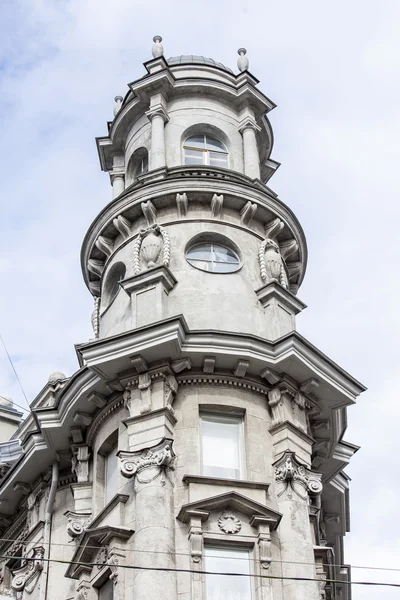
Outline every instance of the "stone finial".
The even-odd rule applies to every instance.
[[[158,35],[157,35],[153,37],[153,39],[152,54],[153,58],[158,58],[164,55],[164,49],[161,43],[162,41],[162,37]]]
[[[60,380],[62,380],[66,379],[66,375],[63,373],[59,371],[58,371],[51,373],[48,378],[48,382],[53,384],[54,383]]]
[[[121,96],[116,96],[114,99],[114,105],[113,110],[114,118],[122,107],[123,97]]]
[[[240,72],[242,72],[249,69],[249,60],[247,56],[246,57],[247,50],[244,48],[239,48],[237,52],[238,52],[239,56],[237,63],[238,68]]]

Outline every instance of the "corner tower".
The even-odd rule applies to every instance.
[[[305,235],[295,215],[266,184],[280,164],[272,159],[273,133],[267,114],[276,106],[258,87],[258,81],[250,72],[245,49],[239,49],[238,74],[209,58],[194,56],[164,57],[160,37],[154,37],[153,59],[144,64],[147,74],[131,84],[125,97],[117,97],[107,136],[96,139],[102,169],[110,174],[114,198],[92,223],[82,246],[82,267],[85,281],[96,302],[92,320],[97,340],[78,346],[81,364],[99,376],[108,388],[124,396],[124,435],[117,444],[121,475],[129,480],[124,489],[131,498],[135,533],[132,539],[130,561],[143,568],[132,575],[132,594],[126,589],[123,598],[212,599],[217,592],[233,598],[289,600],[350,597],[349,568],[343,565],[342,539],[348,529],[348,479],[343,470],[357,448],[343,440],[347,408],[365,388],[296,332],[295,317],[306,305],[296,296],[306,271],[307,253]],[[249,578],[208,576],[205,571],[249,573]],[[311,579],[296,583],[296,577]]]

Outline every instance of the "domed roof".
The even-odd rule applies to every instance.
[[[168,65],[172,66],[182,64],[198,64],[212,66],[221,69],[233,74],[232,70],[221,63],[214,60],[210,58],[202,56],[190,55],[179,55],[181,56],[172,57],[167,60]]]
[[[0,395],[0,406],[10,408],[13,406],[13,402],[11,398],[8,396],[4,395]]]

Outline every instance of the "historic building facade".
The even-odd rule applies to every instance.
[[[95,339],[76,346],[80,369],[69,378],[55,372],[32,404],[32,411],[8,440],[20,417],[6,398],[0,402],[0,424],[6,423],[0,448],[0,554],[3,597],[38,600],[221,600],[312,600],[350,597],[349,568],[343,565],[343,538],[349,526],[348,479],[343,470],[357,448],[343,440],[347,408],[365,388],[295,331],[295,318],[306,305],[296,296],[306,270],[307,252],[305,236],[295,215],[266,184],[279,164],[270,158],[274,136],[267,115],[276,105],[258,89],[244,49],[239,49],[238,74],[208,58],[187,55],[165,60],[160,38],[156,37],[144,77],[130,84],[125,98],[117,97],[107,135],[96,140],[102,169],[110,173],[113,198],[90,226],[82,246],[82,273],[96,305],[92,317]]]

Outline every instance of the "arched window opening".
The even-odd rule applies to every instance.
[[[106,300],[108,304],[116,297],[119,291],[120,287],[119,283],[125,277],[126,269],[125,264],[121,262],[116,262],[111,268],[108,274],[105,284],[104,289],[104,293]]]
[[[240,260],[236,252],[232,249],[218,243],[206,242],[202,242],[189,247],[186,253],[186,259],[192,266],[204,271],[215,273],[231,273],[237,271],[240,267]]]
[[[227,149],[223,143],[217,139],[206,134],[202,134],[200,135],[194,135],[186,139],[183,147],[184,153],[184,162],[188,165],[200,164],[226,168],[228,167],[228,154]]]
[[[136,169],[135,176],[137,177],[144,174],[148,172],[149,169],[149,165],[148,154],[146,151],[146,153],[140,160]]]

